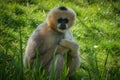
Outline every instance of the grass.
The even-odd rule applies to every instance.
[[[56,6],[67,6],[73,8],[77,14],[77,18],[76,23],[72,29],[75,40],[77,41],[80,46],[80,50],[81,54],[80,55],[82,60],[80,68],[77,70],[75,74],[71,79],[76,80],[119,80],[120,78],[120,46],[120,5],[119,0],[111,0],[107,1],[101,0],[73,0],[75,1],[69,0],[57,0],[55,1],[51,0],[47,1],[43,0],[39,1],[40,0],[30,0],[26,1],[22,0],[15,1],[17,0],[3,0],[5,1],[0,1],[0,80],[22,80],[20,79],[27,80],[45,80],[47,79],[47,75],[45,71],[43,71],[39,72],[40,68],[40,67],[33,69],[34,70],[24,69],[23,64],[22,62],[25,49],[28,38],[37,26],[38,25],[44,21],[47,15],[48,11],[52,8]],[[63,80],[68,71],[64,67],[65,71],[61,76],[61,80]],[[55,77],[53,76],[52,76],[51,80]],[[37,67],[37,63],[36,66]]]

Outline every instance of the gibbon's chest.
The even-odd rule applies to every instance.
[[[47,36],[45,38],[45,43],[44,41],[45,45],[44,46],[49,49],[50,48],[55,45],[58,45],[62,38],[63,40],[64,36],[64,35],[51,34],[47,34]]]

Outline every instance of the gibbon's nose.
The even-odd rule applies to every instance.
[[[66,25],[65,24],[61,24],[59,28],[59,29],[63,30],[66,29]]]

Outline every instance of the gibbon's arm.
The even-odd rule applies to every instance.
[[[76,57],[79,53],[79,46],[76,42],[66,39],[62,39],[60,43],[60,45],[66,48],[70,49],[71,52],[70,53],[71,56]]]
[[[60,45],[71,50],[70,54],[72,54],[70,55],[74,57],[77,56],[79,53],[79,46],[74,40],[72,32],[69,30],[68,30],[65,35],[65,38],[61,40]]]
[[[40,39],[40,36],[39,31],[42,27],[41,24],[40,24],[30,37],[28,40],[25,52],[23,63],[25,67],[27,67],[29,63],[31,67],[31,65],[32,65],[36,56],[36,52],[38,52],[38,48],[40,48],[41,43],[42,43]]]
[[[30,38],[29,39],[27,43],[27,44],[25,52],[24,61],[23,59],[24,63],[23,61],[25,67],[27,67],[29,62],[30,65],[34,64],[33,63],[33,61],[36,55],[36,53],[38,46],[39,46],[37,42],[38,33],[39,32],[35,31],[34,32]]]

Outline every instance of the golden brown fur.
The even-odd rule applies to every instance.
[[[56,49],[55,60],[55,65],[56,77],[59,77],[61,72],[63,68],[64,60],[65,57],[64,56],[66,52],[66,50],[69,50],[68,59],[67,58],[68,62],[67,65],[69,69],[69,76],[71,76],[75,70],[79,67],[80,63],[80,58],[78,54],[79,54],[79,47],[77,43],[75,42],[74,41],[71,30],[70,29],[73,25],[75,23],[76,15],[74,11],[68,7],[67,10],[61,10],[67,8],[63,7],[60,10],[58,6],[57,8],[53,8],[49,13],[47,18],[45,22],[38,26],[37,28],[31,36],[28,41],[24,57],[24,66],[27,67],[29,63],[31,67],[34,66],[33,64],[36,57],[36,51],[38,52],[39,58],[39,63],[43,65],[41,66],[50,72],[51,70],[51,62],[53,55],[55,51],[56,48],[57,50]],[[64,31],[62,28],[62,30],[58,28],[59,26],[57,21],[60,17],[64,19],[65,17],[69,22],[67,23],[63,23],[63,24],[65,27]],[[62,24],[61,22],[60,25]],[[62,27],[64,28],[63,25]]]

